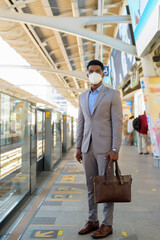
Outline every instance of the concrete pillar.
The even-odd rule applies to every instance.
[[[144,77],[148,77],[157,76],[157,73],[154,66],[153,60],[151,54],[147,54],[147,55],[141,58],[142,65]]]
[[[156,167],[160,167],[160,152],[159,148],[160,146],[158,140],[159,142],[159,136],[156,129],[155,122],[159,120],[160,122],[160,116],[157,114],[160,114],[160,109],[158,113],[158,109],[157,108],[157,113],[154,111],[156,111],[154,107],[153,109],[154,104],[154,100],[152,99],[156,99],[156,93],[151,93],[151,87],[153,90],[156,86],[157,89],[157,83],[158,85],[158,89],[160,86],[160,78],[156,78],[158,77],[151,54],[148,54],[141,59],[143,68],[144,78],[141,79],[141,86],[143,91],[146,109],[148,122],[151,139],[153,153],[154,159],[154,166]],[[157,101],[155,101],[155,105],[159,107],[160,103],[157,103]],[[152,82],[153,80],[153,84],[151,84]]]

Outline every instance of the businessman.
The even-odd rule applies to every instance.
[[[122,104],[119,92],[103,85],[102,82],[104,75],[104,64],[97,60],[93,60],[89,62],[87,67],[88,73],[87,75],[91,83],[91,88],[80,95],[79,100],[79,106],[76,147],[77,147],[76,158],[79,163],[83,162],[86,178],[88,193],[88,204],[89,210],[88,221],[84,227],[79,232],[80,235],[89,233],[95,231],[92,235],[92,238],[97,239],[106,237],[113,232],[112,226],[113,222],[113,215],[114,203],[104,203],[103,213],[105,218],[100,226],[99,225],[97,209],[97,205],[94,201],[94,192],[93,177],[97,175],[104,175],[107,167],[113,172],[113,166],[112,162],[118,160],[118,153],[121,145],[122,129]]]

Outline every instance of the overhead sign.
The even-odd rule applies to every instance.
[[[138,71],[136,71],[131,77],[131,88],[132,88],[136,87],[139,83]]]
[[[116,89],[120,83],[124,80],[128,73],[130,69],[134,66],[135,62],[135,57],[122,51],[116,50],[118,49],[113,49],[111,55],[109,63],[110,69],[110,74],[112,83],[114,88]],[[125,23],[120,23],[118,27],[118,30],[116,38],[119,40],[128,44],[132,44],[134,43],[131,30],[130,25]],[[127,15],[127,12],[125,8],[122,15]]]

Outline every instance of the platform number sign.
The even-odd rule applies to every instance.
[[[104,66],[104,76],[108,77],[109,75],[109,66]]]

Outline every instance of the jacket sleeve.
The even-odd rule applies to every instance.
[[[77,148],[81,148],[81,146],[83,138],[84,126],[84,117],[80,103],[80,97],[79,99],[79,107],[78,116],[77,131],[76,142],[76,146]]]
[[[122,132],[123,120],[122,105],[122,101],[120,97],[120,92],[116,90],[113,95],[112,100],[111,110],[112,128],[112,148],[120,149],[122,138]]]

